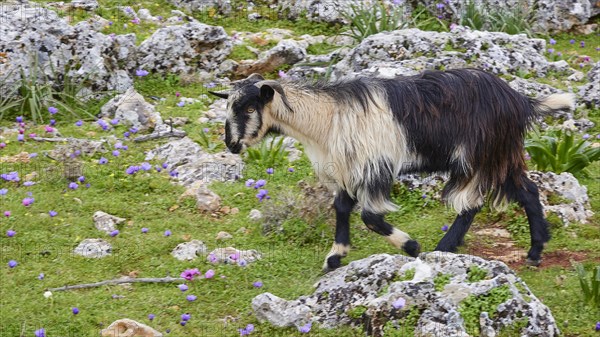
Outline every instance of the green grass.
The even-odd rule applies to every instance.
[[[244,178],[265,179],[273,202],[287,193],[301,193],[297,185],[300,180],[316,182],[311,165],[305,157],[292,164],[296,172],[288,173],[286,163],[277,163],[274,175],[267,175],[261,163],[247,163],[242,181],[231,183],[213,183],[210,188],[222,197],[222,205],[239,208],[239,214],[214,216],[198,212],[192,202],[177,200],[185,188],[172,184],[166,171],[126,175],[125,168],[144,161],[144,153],[167,140],[144,143],[125,142],[130,147],[116,159],[108,152],[101,155],[111,160],[107,165],[97,165],[99,155],[83,159],[86,179],[91,188],[80,187],[74,191],[68,190],[60,164],[43,155],[55,146],[49,143],[16,143],[16,135],[4,131],[0,136],[8,146],[0,151],[0,156],[11,156],[23,151],[40,154],[28,164],[0,163],[1,172],[19,171],[23,183],[25,175],[35,171],[40,175],[32,187],[0,181],[0,188],[8,188],[7,196],[0,196],[0,212],[11,210],[12,216],[0,218],[0,319],[0,336],[32,336],[35,329],[45,327],[49,336],[97,336],[99,330],[117,319],[126,317],[148,324],[162,332],[171,329],[170,336],[238,336],[238,329],[255,323],[257,336],[301,336],[294,328],[275,328],[266,323],[259,323],[251,312],[251,299],[265,290],[288,300],[312,293],[312,286],[320,277],[322,262],[333,240],[334,220],[326,217],[314,223],[295,218],[284,222],[284,232],[263,236],[261,225],[247,220],[249,210],[263,206],[255,197],[256,190],[244,186]],[[574,268],[555,267],[535,269],[523,268],[516,271],[536,296],[549,306],[565,336],[589,336],[600,312],[590,307],[582,306],[578,281]],[[135,87],[164,117],[187,117],[191,122],[183,127],[194,141],[202,144],[202,128],[209,127],[210,142],[221,143],[222,126],[196,123],[212,101],[201,96],[209,90],[201,83],[187,83],[175,75],[163,77],[152,75],[135,79]],[[431,251],[444,234],[439,227],[453,221],[456,213],[431,198],[397,184],[392,191],[392,200],[400,205],[400,211],[387,215],[387,220],[407,232],[422,244],[423,251]],[[589,224],[573,224],[565,228],[553,220],[552,237],[545,252],[580,251],[586,252],[585,267],[596,265],[600,255],[600,163],[591,165],[589,177],[577,177],[588,189],[591,207],[596,213]],[[70,284],[94,282],[136,273],[138,277],[178,276],[186,268],[215,269],[214,279],[188,282],[189,290],[184,294],[173,284],[136,284],[130,287],[114,286],[54,293],[50,300],[43,297],[45,289]],[[227,265],[213,265],[201,258],[192,262],[179,262],[169,255],[177,244],[190,239],[201,239],[211,249],[226,246],[262,251],[263,259],[244,268]],[[265,19],[250,23],[245,13],[225,18],[206,12],[193,14],[204,23],[222,25],[228,31],[259,31],[273,27],[292,29],[296,35],[307,34],[336,35],[341,27],[312,23],[302,19],[297,21],[275,20],[277,13],[264,13]],[[474,227],[480,228],[492,225],[509,229],[517,247],[528,249],[529,236],[523,210],[513,205],[503,214],[484,209],[476,218]],[[157,28],[153,26],[123,27],[128,19],[107,8],[118,4],[149,8],[153,14],[168,17],[171,7],[166,1],[112,1],[103,1],[102,16],[115,22],[105,33],[135,32],[139,42]],[[352,249],[344,264],[377,253],[397,253],[382,237],[366,229],[357,213],[351,216]],[[113,256],[104,259],[92,260],[72,255],[72,250],[82,239],[97,237],[113,244]],[[64,136],[97,139],[109,135],[88,119],[83,127],[76,127],[70,117],[57,116],[57,127]],[[128,219],[119,229],[121,233],[113,239],[93,228],[92,215],[97,209]],[[555,47],[566,55],[587,55],[598,61],[594,36],[575,36],[576,41],[586,40],[585,48],[567,43],[572,35],[560,34]],[[311,334],[322,336],[364,336],[363,330],[346,327],[328,331],[315,325]],[[497,302],[473,298],[466,302],[467,318],[471,325],[481,308]],[[421,313],[415,308],[401,323],[410,331]],[[600,110],[579,110],[576,116],[585,116],[599,125]],[[178,108],[176,93],[200,100],[196,103]],[[310,54],[328,53],[333,46],[319,44],[309,47]],[[470,253],[475,249],[472,232],[459,252]],[[224,243],[213,239],[223,229],[235,237]],[[14,127],[15,111],[0,122],[1,127]],[[178,325],[180,314],[191,312],[192,318],[185,327]],[[35,199],[34,204],[26,209],[21,203],[29,191]],[[91,102],[87,110],[93,114],[98,113],[103,102]],[[44,134],[43,126],[30,126],[26,133]],[[397,276],[397,280],[413,279],[413,270]],[[119,137],[129,128],[117,125],[114,134]],[[436,284],[442,289],[448,278],[441,274]],[[185,300],[185,294],[195,294],[199,299],[191,303]],[[13,258],[20,265],[10,270],[6,264]],[[260,290],[251,285],[258,279],[265,284]],[[87,14],[77,12],[74,20],[85,20]],[[10,239],[5,234],[11,228],[18,233]],[[53,219],[46,214],[53,209],[60,214]],[[81,313],[74,317],[70,307],[78,307]],[[595,136],[600,130],[597,125],[589,133]],[[174,233],[169,238],[162,235],[167,229]],[[150,322],[146,316],[155,313],[156,319]],[[557,73],[552,79],[560,82],[562,75]],[[141,227],[150,228],[147,234],[141,234]],[[45,274],[45,280],[36,279],[40,272]],[[394,326],[385,327],[393,335]],[[242,226],[248,230],[243,233],[237,232]],[[483,277],[474,272],[475,281]],[[151,96],[165,99],[156,102]]]

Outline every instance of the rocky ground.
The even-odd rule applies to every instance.
[[[405,6],[407,13],[418,13],[418,3],[447,26],[434,32],[421,26],[379,33],[357,42],[345,34],[349,19],[340,14],[338,1],[197,1],[141,2],[80,0],[68,2],[7,1],[0,4],[0,113],[24,82],[48,84],[54,91],[37,111],[34,105],[6,109],[0,117],[1,206],[2,254],[1,317],[13,317],[5,328],[7,335],[82,335],[124,336],[126,328],[145,336],[210,334],[284,336],[307,333],[329,335],[515,336],[588,336],[600,313],[582,306],[573,264],[597,265],[600,260],[598,162],[585,174],[530,171],[530,177],[540,186],[542,202],[552,224],[552,239],[540,269],[525,268],[523,258],[529,239],[524,212],[514,205],[505,212],[486,210],[478,216],[461,255],[424,253],[418,259],[380,253],[393,251],[353,218],[353,249],[347,266],[320,278],[318,271],[332,236],[331,194],[316,182],[301,146],[290,138],[281,139],[281,150],[272,150],[281,138],[266,141],[254,159],[228,153],[222,145],[226,101],[209,97],[207,91],[227,87],[232,81],[256,73],[284,80],[335,79],[358,76],[396,77],[416,74],[426,69],[482,68],[503,78],[515,89],[529,97],[569,91],[577,95],[578,111],[539,120],[541,130],[569,124],[578,136],[599,147],[600,65],[597,18],[600,7],[591,1],[540,1],[532,21],[532,35],[482,31],[458,25],[466,4],[462,1],[384,1],[384,6]],[[441,205],[440,194],[446,176],[401,176],[392,196],[402,209],[388,219],[410,232],[430,251],[443,234],[442,225],[451,223],[455,214]],[[49,290],[71,284],[90,283],[112,279],[124,281],[118,285],[82,290]],[[92,117],[67,112],[79,103]],[[488,1],[489,6],[516,6],[517,1]],[[151,278],[146,286],[125,280]]]

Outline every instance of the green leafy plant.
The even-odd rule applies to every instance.
[[[585,139],[576,140],[574,129],[567,127],[561,127],[547,132],[543,135],[537,130],[531,133],[525,143],[525,148],[531,158],[531,160],[538,170],[543,171],[549,170],[558,174],[564,172],[577,173],[582,172],[585,176],[589,175],[586,169],[592,162],[600,160],[600,147],[591,147],[592,144]]]
[[[491,289],[487,294],[479,295],[478,296],[470,295],[459,304],[459,308],[458,310],[464,320],[467,332],[471,335],[478,336],[480,332],[480,327],[479,320],[481,312],[487,312],[492,319],[494,317],[497,311],[498,305],[499,305],[507,301],[512,295],[508,286],[504,285],[499,287]]]
[[[246,156],[247,160],[259,163],[266,167],[273,167],[278,166],[275,164],[281,163],[287,161],[287,153],[283,145],[284,137],[279,137],[279,140],[275,140],[277,139],[273,137],[264,140],[258,147],[254,147],[248,148],[246,152],[247,154]]]
[[[488,273],[487,270],[480,268],[477,266],[470,266],[467,272],[467,281],[470,283],[478,282],[483,280],[487,277]]]
[[[589,276],[589,283],[587,282],[588,277],[587,273],[583,265],[579,264],[576,267],[580,285],[585,303],[590,304],[595,307],[600,308],[600,265],[594,268]]]
[[[535,14],[535,9],[529,9],[527,3],[521,2],[514,6],[508,9],[504,8],[499,8],[483,5],[478,5],[472,0],[466,3],[463,8],[459,23],[463,26],[467,26],[475,30],[482,30],[504,32],[510,34],[517,34],[524,33],[532,37],[531,25]]]
[[[199,140],[202,147],[211,152],[212,152],[219,148],[219,146],[223,143],[221,142],[214,142],[209,129],[205,128],[200,134],[200,138]]]
[[[439,273],[434,279],[434,287],[436,291],[443,291],[446,285],[450,283],[450,280],[452,275],[451,274],[447,274]]]
[[[81,84],[76,84],[67,76],[60,76],[52,69],[55,79],[62,77],[63,79],[62,83],[58,83],[54,80],[50,79],[42,70],[39,64],[37,57],[32,57],[28,68],[30,72],[26,73],[24,69],[20,69],[20,82],[11,89],[7,89],[8,93],[4,99],[0,100],[0,121],[6,113],[13,112],[26,116],[36,123],[44,123],[44,118],[45,110],[52,106],[57,108],[61,111],[70,113],[76,118],[81,118],[81,115],[86,115],[91,118],[95,117],[85,110],[85,103],[76,94],[83,88]],[[4,80],[0,85],[1,88],[7,85]]]
[[[359,42],[371,35],[386,31],[391,31],[408,27],[408,21],[405,12],[405,7],[401,5],[395,5],[387,6],[380,2],[371,6],[363,4],[359,5],[351,4],[349,10],[341,12],[342,16],[350,23],[350,30],[344,34],[350,36]]]

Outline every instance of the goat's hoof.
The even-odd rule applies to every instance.
[[[533,259],[527,258],[526,261],[526,265],[530,266],[537,267],[541,264],[542,260],[540,259]]]
[[[341,266],[341,262],[342,256],[338,255],[334,255],[327,258],[324,264],[322,272],[325,274],[330,272],[340,267]]]
[[[417,257],[419,254],[421,249],[419,243],[415,240],[408,240],[403,244],[402,249],[409,255],[413,257]]]

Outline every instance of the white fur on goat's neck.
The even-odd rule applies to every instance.
[[[296,139],[303,144],[307,155],[311,161],[320,180],[333,190],[346,190],[365,210],[379,214],[396,210],[396,206],[384,197],[374,199],[369,196],[365,182],[381,175],[377,164],[371,167],[367,164],[385,159],[391,164],[390,168],[394,177],[398,175],[403,165],[412,165],[417,159],[414,154],[408,152],[405,130],[394,120],[383,88],[371,88],[375,102],[369,101],[366,114],[360,104],[347,104],[337,101],[325,94],[302,90],[291,84],[282,83],[287,98],[293,110],[289,112],[284,106],[281,98],[277,93],[271,104],[263,112],[263,132],[272,125],[278,127],[283,133]]]

